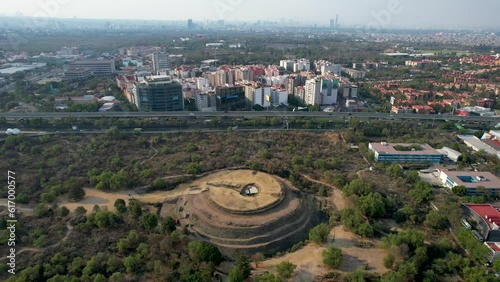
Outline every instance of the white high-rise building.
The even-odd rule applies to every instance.
[[[341,65],[333,64],[326,64],[321,66],[321,74],[324,75],[328,73],[329,72],[333,74],[335,74],[339,76],[341,75]]]
[[[313,79],[307,80],[305,86],[305,92],[304,103],[307,105],[320,105],[321,103],[321,81],[318,77]]]
[[[295,72],[308,71],[311,69],[311,65],[309,60],[305,59],[300,59],[302,60],[297,60],[297,61],[293,66],[293,71]]]
[[[338,94],[338,81],[330,78],[323,78],[321,81],[321,105],[332,105],[337,104]]]
[[[358,96],[358,86],[354,85],[352,85],[351,88],[351,97],[353,98],[357,98]]]
[[[267,107],[271,106],[272,98],[272,92],[271,87],[267,86],[261,86],[247,85],[245,88],[245,95],[247,102],[248,103],[252,106],[257,105],[259,105],[263,107]]]
[[[271,102],[273,106],[286,105],[288,105],[288,92],[284,90],[279,90],[273,89],[271,93]]]
[[[217,97],[214,91],[211,92],[199,93],[196,94],[196,106],[199,111],[204,112],[215,112],[217,109],[216,105],[217,99]]]
[[[169,54],[163,53],[154,53],[152,54],[153,68],[153,72],[155,75],[160,74],[161,70],[165,70],[170,68],[170,61]]]

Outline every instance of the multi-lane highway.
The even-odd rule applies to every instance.
[[[368,112],[354,113],[334,112],[330,113],[324,112],[297,112],[285,111],[279,112],[273,111],[251,112],[187,112],[182,112],[43,112],[21,113],[0,113],[0,117],[4,117],[10,119],[18,119],[41,118],[49,119],[75,117],[76,118],[98,118],[102,117],[119,118],[187,118],[191,117],[200,118],[227,117],[239,118],[237,117],[252,118],[279,117],[288,118],[310,117],[311,118],[347,118],[352,117],[372,119],[388,119],[401,120],[405,119],[414,120],[439,120],[491,122],[500,122],[500,118],[496,116],[469,116],[465,117],[461,116],[443,115],[401,114],[376,113]]]

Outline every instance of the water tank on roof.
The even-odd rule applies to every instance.
[[[7,128],[6,134],[8,135],[12,135],[13,133],[13,129],[9,128],[8,130]]]
[[[17,135],[21,133],[21,131],[19,129],[15,128],[12,130],[12,134]]]

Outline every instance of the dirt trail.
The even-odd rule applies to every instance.
[[[16,253],[17,255],[21,254],[25,252],[33,252],[38,253],[54,248],[58,246],[67,240],[73,231],[73,226],[68,222],[66,225],[67,229],[68,229],[65,235],[61,240],[61,241],[52,245],[47,246],[43,248],[24,247],[22,248],[17,252]],[[5,257],[4,257],[0,259],[0,260],[4,260],[7,258]]]
[[[24,212],[29,214],[33,214],[34,212],[33,208],[31,208],[25,207],[18,205],[15,206],[17,212],[18,211]],[[8,207],[8,200],[6,199],[0,199],[0,206],[7,207]]]
[[[152,160],[157,156],[159,152],[158,151],[153,145],[153,141],[151,140],[149,140],[148,143],[149,143],[149,147],[154,151],[156,152],[151,157],[147,159],[142,161],[141,164],[145,164],[144,163]]]
[[[342,191],[337,187],[328,183],[313,179],[307,175],[303,174],[300,175],[309,181],[326,186],[330,188],[331,188],[332,194],[331,199],[333,203],[338,210],[341,210],[348,207],[348,203],[347,199],[343,196]]]

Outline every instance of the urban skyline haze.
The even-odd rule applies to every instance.
[[[325,26],[329,25],[329,21],[339,15],[339,23],[343,26],[369,26],[375,23],[380,27],[500,27],[500,20],[497,15],[500,8],[500,2],[491,0],[478,0],[472,4],[463,0],[458,1],[450,0],[433,1],[429,0],[358,0],[354,3],[340,0],[314,0],[306,2],[299,1],[227,0],[188,0],[176,2],[155,0],[144,0],[133,6],[122,1],[112,0],[105,1],[91,0],[84,1],[78,0],[26,0],[22,1],[4,3],[1,12],[4,16],[21,15],[31,17],[38,17],[106,19],[167,20],[181,21],[190,18],[198,22],[206,20],[249,21],[294,21],[307,22]]]

